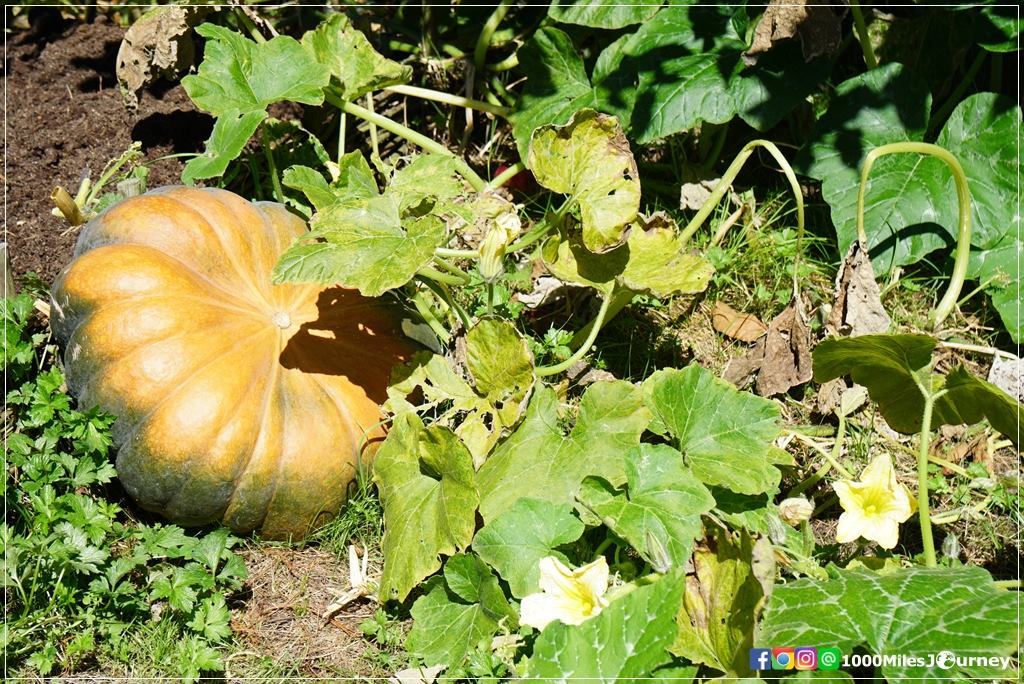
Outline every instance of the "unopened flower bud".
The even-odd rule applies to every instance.
[[[793,497],[783,500],[778,506],[780,518],[789,525],[796,526],[810,519],[814,509],[813,503],[804,497]]]
[[[504,273],[503,259],[507,248],[519,233],[521,229],[521,223],[516,213],[512,211],[498,215],[492,220],[479,249],[480,253],[479,270],[482,278],[488,282],[492,282],[500,278]]]

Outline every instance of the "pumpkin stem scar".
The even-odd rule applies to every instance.
[[[291,324],[291,319],[289,315],[286,311],[276,311],[272,317],[272,322],[281,329],[287,329]]]

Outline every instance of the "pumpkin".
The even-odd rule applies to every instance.
[[[82,228],[72,261],[57,278],[52,291],[52,328],[63,346],[67,385],[83,407],[99,406],[116,416],[113,432],[117,471],[125,489],[138,504],[184,526],[222,522],[240,534],[255,531],[268,538],[300,537],[338,513],[360,463],[367,464],[383,435],[379,405],[385,394],[391,368],[410,355],[395,311],[383,303],[334,286],[271,284],[271,269],[292,240],[306,231],[303,221],[276,203],[247,201],[225,190],[166,187],[123,201]]]

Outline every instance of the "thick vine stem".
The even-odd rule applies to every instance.
[[[582,346],[567,359],[553,366],[543,366],[535,369],[535,374],[539,377],[543,377],[557,374],[567,370],[585,356],[592,346],[604,322],[614,295],[614,290],[606,294],[606,295],[596,316],[592,322],[590,331]]]
[[[930,442],[930,430],[934,402],[946,392],[942,391],[933,394],[926,388],[919,384],[919,388],[924,396],[924,407],[917,460],[918,480],[918,509],[925,563],[927,567],[936,567],[937,563],[929,511],[928,480],[927,466],[929,461],[928,457]]]
[[[477,191],[482,191],[486,183],[463,159],[441,144],[387,117],[377,114],[344,99],[333,92],[327,91],[326,98],[328,102],[346,114],[352,114],[396,135],[430,152],[447,156],[453,159],[459,172],[470,184]]]
[[[492,13],[488,18],[483,27],[476,43],[474,51],[474,65],[476,74],[481,74],[483,70],[487,51],[490,46],[491,40],[497,28],[508,12],[510,4],[509,0],[502,0]]]
[[[449,104],[454,106],[468,108],[504,118],[508,118],[511,112],[510,108],[494,105],[490,103],[443,92],[431,89],[405,85],[396,85],[383,88],[388,92]]]
[[[486,189],[491,190],[502,187],[510,181],[514,177],[526,169],[525,164],[521,161],[509,167],[500,173],[487,183]]]
[[[727,169],[707,200],[681,233],[680,237],[683,244],[689,241],[726,194],[745,163],[756,148],[761,147],[768,151],[780,166],[791,187],[796,205],[797,215],[797,244],[793,267],[792,285],[794,298],[799,295],[799,267],[805,222],[803,198],[798,179],[791,166],[775,144],[767,140],[755,139],[746,144],[737,155]]]
[[[858,0],[850,0],[850,8],[854,21],[856,34],[864,55],[866,65],[869,70],[877,67],[878,62],[873,50],[862,11]]]
[[[958,199],[958,231],[953,273],[944,295],[933,312],[930,323],[933,329],[938,329],[956,305],[966,277],[970,250],[971,228],[971,197],[967,178],[959,162],[954,155],[944,148],[933,144],[920,142],[900,142],[880,146],[870,151],[866,156],[862,168],[857,203],[856,227],[858,239],[866,245],[867,239],[864,221],[864,207],[868,176],[875,161],[882,156],[899,153],[912,153],[923,154],[935,157],[946,163],[952,173]]]

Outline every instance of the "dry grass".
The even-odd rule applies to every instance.
[[[295,548],[268,546],[253,546],[242,552],[249,571],[245,601],[234,610],[231,624],[241,648],[230,656],[227,679],[273,674],[291,679],[321,677],[383,676],[390,673],[381,672],[365,654],[370,646],[359,630],[360,622],[372,616],[376,605],[362,598],[327,620],[321,616],[335,596],[331,589],[340,591],[349,588],[347,560],[317,547]],[[379,574],[379,559],[371,559],[370,575]]]

